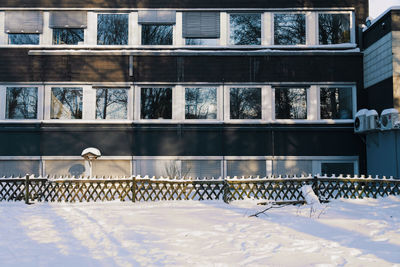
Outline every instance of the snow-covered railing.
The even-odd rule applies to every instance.
[[[181,178],[136,176],[116,178],[108,177],[36,177],[27,175],[23,177],[7,177],[0,178],[0,201],[14,201],[23,200],[27,203],[31,201],[72,202],[107,201],[119,200],[124,201],[198,200],[222,200],[226,202],[250,198],[277,201],[289,201],[300,202],[304,200],[301,190],[302,186],[306,184],[311,185],[316,195],[322,200],[341,198],[352,198],[377,197],[395,194],[400,194],[400,180],[390,177],[338,176],[317,175],[297,176],[240,177],[212,178]]]

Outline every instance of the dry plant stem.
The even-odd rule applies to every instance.
[[[272,204],[272,205],[261,211],[249,216],[250,217],[257,217],[261,214],[265,214],[265,212],[271,209],[274,209],[283,208],[283,207],[291,205],[292,204],[286,204],[275,206],[273,206],[277,204]]]

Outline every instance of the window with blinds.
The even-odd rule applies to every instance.
[[[265,177],[266,175],[266,161],[264,160],[228,160],[227,163],[227,176],[234,177],[234,176],[243,177],[241,176],[248,177],[258,177],[256,176]]]
[[[153,177],[153,176],[158,177],[162,177],[160,176],[167,177],[180,177],[181,175],[181,171],[180,167],[176,161],[170,160],[138,160],[137,163],[137,169],[136,173],[137,175]]]
[[[5,11],[5,33],[43,33],[43,12],[37,11]]]
[[[273,161],[273,175],[277,175],[276,176],[280,175],[284,176],[287,175],[291,176],[296,175],[296,176],[307,175],[312,173],[312,161],[310,160],[275,160],[277,161]]]
[[[85,163],[83,160],[46,160],[45,163],[45,175],[56,176],[75,176],[77,177],[86,175],[85,172],[86,172]]]
[[[222,176],[221,171],[221,161],[215,160],[184,160],[181,165],[182,169],[182,174],[184,177],[201,178],[218,178]]]
[[[23,177],[27,174],[32,175],[38,176],[39,174],[40,166],[40,162],[37,160],[8,160],[4,161],[0,161],[0,177],[20,176]]]
[[[220,38],[220,12],[183,12],[183,38]]]
[[[101,177],[105,176],[106,177],[127,177],[131,175],[131,161],[127,160],[97,160],[93,162],[92,171],[93,176]]]

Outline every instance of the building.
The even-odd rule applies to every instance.
[[[28,173],[47,175],[81,175],[87,173],[80,154],[86,147],[97,147],[103,156],[94,163],[94,175],[131,175],[240,176],[280,174],[300,175],[306,173],[366,173],[365,146],[361,138],[353,133],[353,120],[356,110],[366,106],[367,97],[363,85],[363,57],[359,46],[360,26],[368,15],[368,0],[271,0],[174,1],[168,0],[146,1],[101,1],[9,0],[0,2],[0,163],[0,173],[7,176]]]
[[[380,115],[384,109],[394,108],[400,111],[400,7],[392,7],[375,19],[368,28],[365,28],[363,35],[364,57],[364,87],[367,92],[368,98],[368,108],[377,110]],[[372,175],[383,175],[387,176],[400,177],[400,129],[394,129],[387,131],[377,131],[366,134],[367,159],[368,173]]]

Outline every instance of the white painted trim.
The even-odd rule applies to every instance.
[[[271,160],[266,160],[266,175],[268,176],[272,176],[273,174],[273,161]]]
[[[89,45],[96,46],[97,44],[97,13],[93,12],[88,12],[87,15],[87,28],[85,32],[86,33],[85,38],[85,45]]]
[[[83,89],[83,104],[82,119],[85,120],[96,120],[96,108],[97,103],[96,94],[96,88],[90,87],[85,86]]]
[[[60,161],[77,160],[86,161],[80,156],[42,156],[42,160],[47,161],[45,160],[49,160]],[[132,160],[132,157],[130,156],[103,156],[95,160],[97,161],[114,160]]]
[[[274,33],[273,28],[273,13],[269,12],[265,12],[264,14],[263,12],[262,29],[263,34],[262,45],[265,46],[269,46],[273,45],[273,37]]]
[[[229,21],[228,17],[229,18],[228,14],[225,12],[220,12],[220,45],[223,46],[227,46],[229,42],[229,31],[228,33],[229,28],[228,25]]]
[[[37,109],[37,119],[39,120],[43,120],[44,116],[44,112],[43,108],[44,104],[44,86],[37,86],[38,90],[38,94]]]
[[[308,91],[307,108],[308,109],[307,120],[317,120],[319,119],[318,112],[319,106],[320,108],[319,101],[319,96],[318,91],[319,93],[319,87],[315,86],[316,85],[312,85],[306,90]]]
[[[7,45],[8,43],[8,37],[6,32],[5,34],[5,12],[1,12],[0,10],[0,45]]]
[[[133,160],[222,160],[225,158],[222,156],[133,156]]]
[[[353,11],[356,9],[353,7],[340,7],[318,8],[303,7],[301,8],[157,8],[157,10],[195,11],[250,11],[267,11],[271,12],[308,11]],[[44,6],[42,7],[34,7],[36,8],[28,7],[6,7],[1,9],[7,11],[12,10],[19,11],[23,10],[42,11],[47,11],[76,11],[81,10],[85,11],[108,12],[124,12],[129,11],[150,10],[154,10],[151,8],[71,8],[49,8]]]
[[[39,156],[0,156],[0,161],[6,161],[23,160],[29,160],[36,161],[41,159],[41,157]]]
[[[174,39],[175,40],[174,44],[178,46],[184,46],[185,44],[185,38],[183,38],[183,13],[181,12],[176,12],[176,29]]]
[[[182,85],[178,85],[174,87],[172,87],[172,120],[185,120],[185,89]]]
[[[306,44],[309,45],[317,45],[319,44],[318,39],[318,13],[314,12],[307,12],[306,15]]]
[[[53,33],[53,28],[52,30],[49,26],[50,18],[50,12],[43,12],[43,32],[40,36],[40,44],[43,45],[52,45]]]

